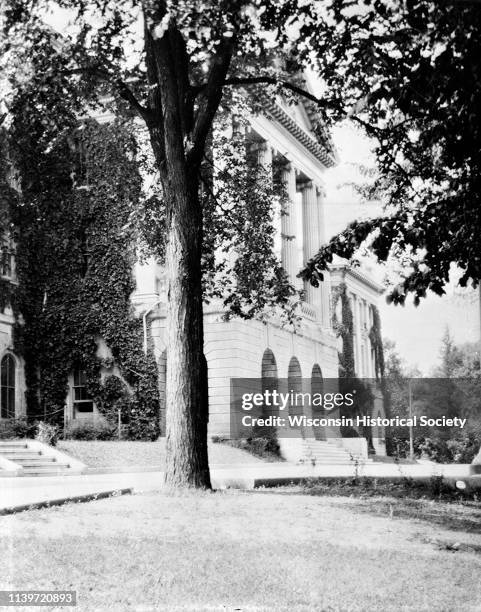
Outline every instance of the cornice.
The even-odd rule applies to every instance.
[[[320,143],[303,129],[295,120],[288,115],[275,100],[270,99],[265,96],[264,101],[266,111],[276,120],[319,161],[327,168],[334,167],[337,163],[335,155],[323,144]]]
[[[343,276],[348,275],[360,281],[364,284],[367,285],[377,293],[380,295],[385,292],[383,286],[370,277],[365,273],[359,270],[360,269],[353,268],[345,264],[330,264],[328,269],[332,272],[342,272]]]

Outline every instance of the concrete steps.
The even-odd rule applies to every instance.
[[[308,439],[303,439],[302,447],[303,453],[303,458],[305,462],[309,463],[329,465],[343,465],[350,464],[354,461],[350,454],[346,449],[331,442],[307,438]]]
[[[77,460],[66,455],[58,451],[53,447],[41,443],[35,440],[25,440],[13,441],[9,440],[7,441],[0,441],[0,476],[45,476],[78,474],[82,472],[86,466]]]
[[[365,456],[352,452],[343,446],[342,439],[318,440],[313,437],[305,437],[299,432],[299,436],[282,437],[278,438],[282,455],[287,461],[298,464],[321,465],[351,465],[357,461],[363,464],[373,461]]]

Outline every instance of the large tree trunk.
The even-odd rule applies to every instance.
[[[203,351],[203,313],[201,261],[203,220],[199,192],[199,171],[205,149],[205,143],[222,96],[222,84],[226,77],[233,51],[232,36],[223,39],[213,59],[205,90],[196,100],[189,82],[189,59],[186,43],[172,17],[167,28],[160,37],[150,31],[151,24],[161,24],[166,14],[166,5],[160,2],[157,7],[145,2],[143,6],[147,76],[149,85],[148,108],[140,107],[140,112],[147,124],[154,153],[161,178],[166,207],[166,229],[167,233],[166,268],[168,283],[167,329],[166,424],[167,439],[165,484],[174,487],[210,487],[207,446],[208,402],[207,366]]]
[[[167,223],[168,240],[166,252],[166,267],[168,282],[166,412],[167,444],[165,481],[167,485],[174,487],[188,486],[210,488],[210,480],[207,451],[208,387],[206,362],[203,351],[203,319],[201,261],[202,237],[202,213],[198,195],[198,185],[197,178],[186,176],[185,168],[170,169],[166,196],[169,203]]]

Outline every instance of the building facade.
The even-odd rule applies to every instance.
[[[363,381],[371,389],[373,400],[369,416],[385,418],[384,401],[380,380],[382,374],[379,370],[381,364],[376,364],[376,354],[372,339],[372,334],[376,321],[375,313],[379,299],[383,292],[383,287],[373,279],[369,273],[359,268],[354,268],[340,261],[330,266],[331,284],[332,294],[343,288],[348,299],[352,315],[353,333],[353,351],[355,376]],[[383,426],[371,428],[369,439],[371,450],[380,455],[386,455],[385,430]],[[331,306],[337,310],[336,315],[337,320],[341,320],[341,304],[339,300]],[[338,350],[343,351],[341,338],[338,338]],[[357,429],[362,433],[362,428]]]
[[[382,290],[367,274],[349,271],[349,267],[340,265],[327,272],[318,289],[297,278],[298,271],[319,249],[326,239],[324,172],[336,163],[335,153],[329,142],[319,142],[314,135],[308,114],[302,106],[289,109],[278,103],[268,105],[269,115],[252,117],[247,137],[258,152],[258,161],[272,173],[280,173],[288,194],[287,214],[281,215],[277,229],[279,256],[293,286],[304,291],[304,300],[298,305],[299,321],[295,328],[284,326],[280,319],[273,315],[266,321],[224,320],[225,309],[221,303],[205,305],[205,348],[209,377],[209,436],[230,437],[237,435],[232,426],[231,378],[258,379],[268,386],[274,380],[286,380],[288,388],[308,392],[321,385],[323,379],[336,379],[339,374],[339,341],[332,324],[331,302],[333,289],[347,280],[353,303],[358,310],[355,331],[357,376],[375,378],[374,354],[369,340],[368,327],[372,317],[372,307],[376,304]],[[166,357],[165,347],[166,303],[165,281],[162,267],[153,260],[136,268],[137,290],[133,298],[139,313],[149,319],[149,334],[161,371],[161,378],[165,379]],[[373,443],[375,451],[384,453],[383,432],[374,432]]]
[[[328,138],[319,139],[315,134],[309,113],[304,106],[285,106],[281,101],[266,101],[266,114],[251,117],[246,136],[251,147],[256,150],[258,163],[274,174],[281,175],[288,195],[286,214],[279,215],[276,230],[276,249],[292,285],[303,291],[304,298],[298,307],[299,320],[295,328],[283,325],[280,318],[273,314],[267,321],[234,319],[226,321],[222,303],[205,305],[205,353],[208,365],[210,410],[209,436],[230,437],[233,433],[231,428],[230,385],[231,378],[286,379],[292,388],[302,385],[312,388],[320,384],[323,378],[337,379],[339,368],[338,354],[339,340],[333,328],[331,306],[332,289],[342,282],[347,283],[355,314],[356,370],[359,376],[374,377],[374,357],[367,332],[372,316],[372,308],[380,294],[380,288],[367,276],[341,265],[327,272],[319,288],[315,288],[297,278],[298,272],[326,240],[325,202],[327,197],[323,176],[326,170],[336,164],[336,153]],[[165,349],[166,291],[163,268],[153,260],[135,265],[136,288],[132,300],[139,317],[143,317],[147,343],[152,346],[159,368],[160,393],[163,400],[167,358]],[[25,414],[25,386],[22,362],[15,354],[12,343],[13,317],[11,310],[7,305],[0,314],[1,404],[1,419]],[[99,417],[96,407],[88,396],[82,371],[71,373],[66,401],[66,417],[71,420]],[[10,245],[2,251],[2,279],[15,284],[14,257],[13,250]],[[105,359],[110,353],[99,339],[99,356]],[[379,442],[376,450],[383,451]]]

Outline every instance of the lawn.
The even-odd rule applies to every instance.
[[[481,606],[481,505],[383,497],[375,498],[337,497],[291,488],[282,490],[236,491],[172,494],[163,491],[27,512],[0,519],[0,538],[3,553],[0,562],[0,587],[23,589],[77,589],[80,610],[283,610],[364,610],[375,611],[422,610],[479,610]]]
[[[80,460],[90,467],[121,467],[158,466],[163,467],[165,460],[165,438],[161,438],[155,442],[125,441],[92,441],[60,440],[57,445],[58,449]],[[254,464],[265,463],[262,459],[254,456],[247,452],[227,445],[209,443],[209,459],[211,465],[217,464],[230,465]]]

